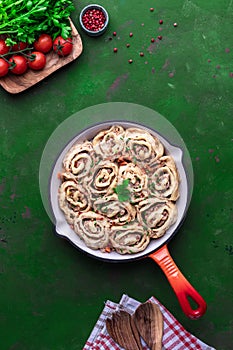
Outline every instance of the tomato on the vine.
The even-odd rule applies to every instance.
[[[25,42],[19,41],[21,42],[19,42],[15,44],[11,47],[11,51],[16,52],[21,50],[25,50],[23,49],[27,48],[28,44]]]
[[[13,55],[9,60],[10,66],[10,70],[13,74],[20,75],[26,72],[28,66],[27,65],[27,60],[24,56],[18,55]]]
[[[37,51],[33,51],[30,56],[28,62],[29,67],[34,70],[40,70],[44,68],[46,64],[46,55],[41,52]]]
[[[0,58],[0,77],[2,77],[8,74],[9,67],[9,63],[7,61],[2,58]]]
[[[9,45],[8,47],[3,39],[0,39],[0,55],[3,55],[8,53],[9,51]]]
[[[53,41],[50,35],[46,34],[41,34],[38,39],[34,42],[34,48],[38,51],[42,52],[43,53],[47,53],[52,49],[53,45]]]
[[[63,36],[59,36],[54,40],[53,44],[53,48],[54,52],[55,52],[60,56],[66,56],[70,54],[73,48],[72,38],[69,38],[65,39],[61,37]]]

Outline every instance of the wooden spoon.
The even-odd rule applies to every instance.
[[[159,307],[155,304],[151,302],[145,302],[138,307],[133,315],[134,321],[139,333],[151,350],[162,350],[163,323],[163,317]]]
[[[123,310],[113,313],[111,320],[109,317],[106,321],[106,327],[109,334],[116,343],[117,343],[126,350],[142,350],[142,346],[140,341],[140,337],[137,329],[134,323],[134,320],[131,315],[127,312]]]

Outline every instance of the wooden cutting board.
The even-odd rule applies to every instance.
[[[83,48],[82,41],[80,36],[72,21],[70,20],[72,31],[73,45],[73,49],[71,53],[67,56],[63,57],[58,56],[57,54],[51,51],[46,56],[46,65],[43,70],[39,71],[34,71],[28,68],[27,72],[20,76],[14,75],[10,73],[7,76],[0,78],[0,84],[4,89],[10,93],[15,94],[19,93],[31,87],[62,67],[78,58],[82,52]]]

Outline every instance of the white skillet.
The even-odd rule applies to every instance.
[[[172,145],[162,136],[154,130],[141,124],[125,121],[116,120],[96,124],[80,132],[71,140],[68,143],[61,152],[56,161],[51,175],[50,186],[50,201],[53,214],[55,218],[56,226],[56,232],[60,237],[68,239],[75,247],[93,257],[103,260],[113,262],[131,261],[145,257],[149,257],[156,261],[163,270],[176,293],[179,301],[183,310],[188,317],[193,318],[199,317],[205,312],[206,306],[205,302],[184,277],[176,266],[167,249],[167,244],[177,231],[183,220],[186,212],[189,194],[189,187],[184,167],[182,161],[183,154],[181,149]],[[88,248],[85,244],[72,229],[65,219],[64,215],[59,206],[57,196],[60,183],[58,175],[62,170],[62,162],[65,155],[74,143],[92,139],[98,132],[109,128],[114,124],[123,126],[124,128],[137,127],[144,128],[159,139],[166,149],[166,153],[172,156],[176,164],[181,180],[179,189],[180,191],[180,196],[177,202],[178,216],[176,223],[168,229],[164,236],[157,239],[153,239],[144,251],[134,254],[126,254],[122,255],[115,252],[105,253],[99,250],[95,250]],[[197,309],[193,310],[187,297],[191,297],[198,305]]]

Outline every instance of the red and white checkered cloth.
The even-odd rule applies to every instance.
[[[134,313],[135,309],[139,306],[140,302],[126,295],[123,295],[119,304],[115,303],[111,301],[107,301],[103,310],[83,349],[84,350],[123,350],[123,348],[116,344],[109,335],[106,329],[105,322],[107,318],[111,318],[112,313],[118,310],[124,310],[132,314]],[[175,318],[155,297],[151,297],[149,300],[159,306],[163,315],[164,323],[164,330],[162,342],[163,345],[162,350],[215,350],[214,348],[209,346],[201,341],[193,335],[188,332]],[[149,349],[142,339],[143,350],[147,350]]]

